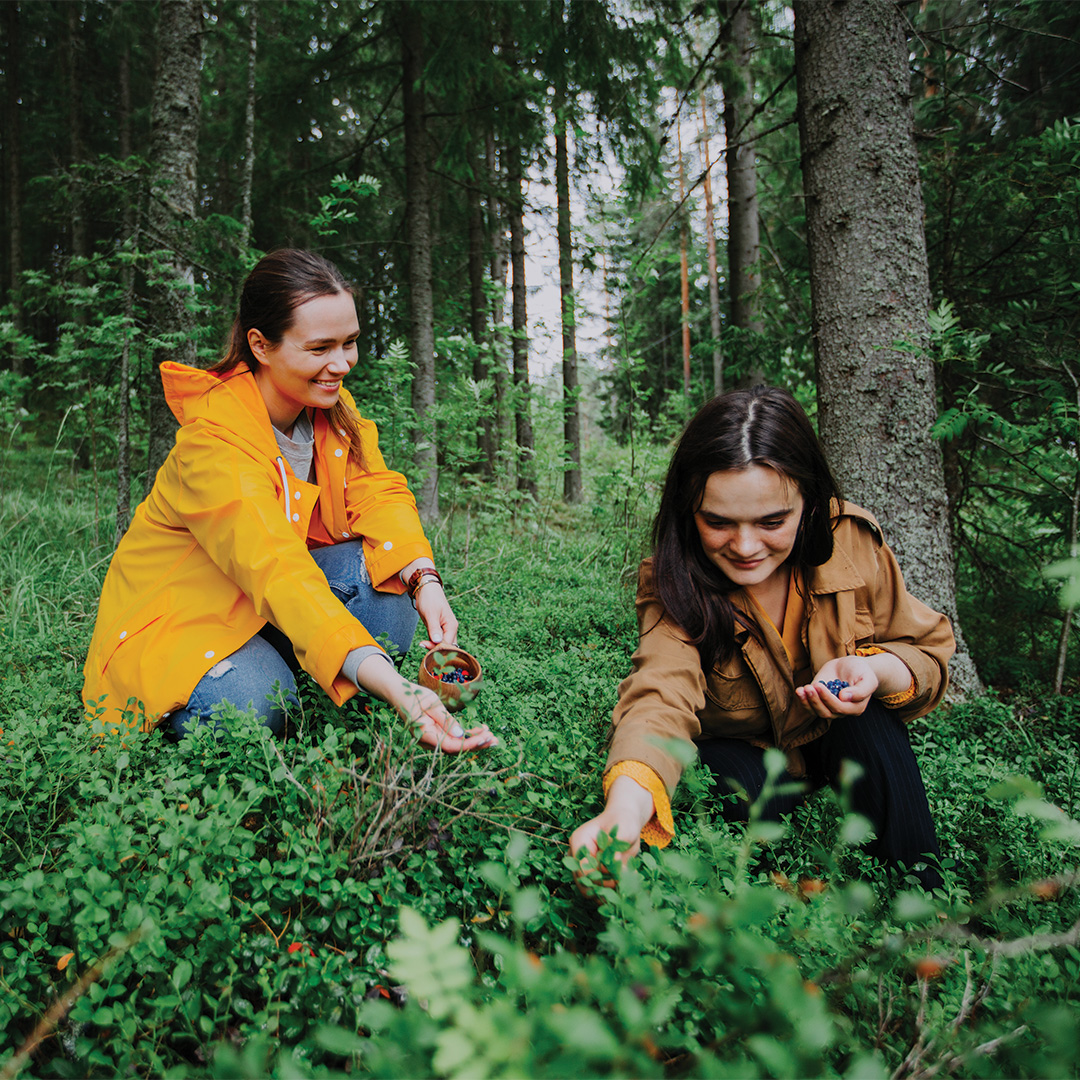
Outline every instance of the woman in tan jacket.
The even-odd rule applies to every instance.
[[[777,388],[759,387],[716,397],[691,420],[672,459],[653,532],[654,555],[641,566],[637,599],[640,638],[631,673],[619,688],[605,778],[606,809],[572,833],[571,851],[595,853],[600,832],[614,833],[636,853],[642,839],[663,847],[675,831],[669,803],[682,767],[662,746],[664,739],[691,741],[713,774],[722,805],[725,818],[744,821],[765,784],[764,750],[775,746],[787,754],[787,770],[779,782],[803,781],[803,788],[839,783],[842,761],[855,760],[863,772],[852,788],[853,807],[872,821],[876,838],[868,849],[886,863],[912,868],[925,886],[936,886],[941,878],[923,859],[939,849],[924,786],[903,724],[932,710],[945,691],[954,638],[947,619],[911,596],[874,517],[842,499],[816,435],[796,399]],[[791,812],[803,796],[774,795],[763,810],[769,820]]]

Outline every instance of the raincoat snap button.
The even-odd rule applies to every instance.
[[[298,522],[300,518],[300,516],[297,512],[292,515],[292,519],[294,522]]]
[[[215,654],[215,650],[208,650],[204,655],[206,659],[210,659],[214,658]]]
[[[350,536],[349,532],[345,531],[343,532],[342,533],[342,537],[346,539],[348,539]]]
[[[393,549],[393,542],[388,541],[383,544],[384,550],[389,551]]]
[[[343,456],[344,451],[339,448],[335,450],[335,456],[339,458]]]
[[[127,630],[120,632],[119,637],[120,641],[125,639],[127,635]]]
[[[298,491],[294,493],[294,498],[298,501],[301,497],[301,492]]]

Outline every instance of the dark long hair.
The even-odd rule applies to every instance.
[[[760,386],[719,395],[700,409],[687,426],[672,457],[653,529],[655,588],[666,613],[699,649],[705,669],[729,659],[734,653],[736,622],[757,634],[757,627],[737,610],[728,597],[738,587],[705,555],[694,519],[709,477],[717,471],[738,471],[754,466],[768,467],[796,486],[805,502],[795,544],[786,562],[801,572],[828,561],[833,551],[831,501],[841,502],[840,493],[821,446],[805,412],[789,392],[775,387]]]
[[[314,252],[298,249],[280,249],[263,257],[245,278],[226,353],[210,370],[218,376],[225,377],[242,363],[253,373],[258,371],[259,365],[248,344],[248,331],[256,328],[271,345],[278,345],[293,323],[296,309],[307,301],[323,296],[345,293],[355,295],[354,290],[334,264]],[[350,443],[350,455],[358,464],[363,465],[362,441],[356,415],[340,399],[329,409],[323,410],[334,429],[344,432]]]

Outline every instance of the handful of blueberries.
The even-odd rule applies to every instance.
[[[471,681],[471,676],[467,669],[455,667],[440,674],[439,679],[444,683],[462,684]]]
[[[820,680],[827,690],[835,696],[838,696],[840,690],[849,687],[849,682],[838,679],[828,681]]]

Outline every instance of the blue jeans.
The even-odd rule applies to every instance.
[[[263,631],[213,667],[199,680],[185,707],[172,713],[165,728],[179,739],[192,725],[210,721],[215,707],[227,702],[242,710],[255,709],[265,725],[278,735],[284,732],[289,709],[297,707],[295,673],[299,668],[289,639],[279,630],[268,623]],[[376,639],[382,637],[390,653],[402,656],[408,651],[419,618],[406,594],[379,593],[370,584],[360,539],[313,550],[310,554],[323,573],[333,593]],[[274,683],[280,684],[280,692],[275,694]]]

